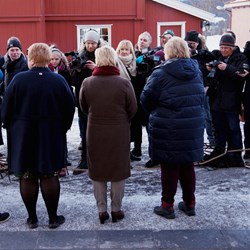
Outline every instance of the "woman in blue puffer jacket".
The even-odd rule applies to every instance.
[[[196,60],[191,59],[187,43],[182,39],[178,37],[174,37],[168,41],[164,48],[165,56],[166,61],[157,67],[149,78],[145,86],[141,95],[141,103],[144,110],[149,116],[148,132],[149,140],[149,154],[152,160],[160,162],[161,168],[162,198],[162,205],[155,207],[154,212],[169,219],[175,218],[174,207],[174,197],[177,190],[178,179],[182,187],[183,201],[179,203],[178,208],[190,216],[195,214],[195,179],[194,162],[202,160],[203,156],[203,139],[204,127],[203,106],[205,93],[204,92],[203,78]]]

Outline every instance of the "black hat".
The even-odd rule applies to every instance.
[[[199,43],[197,42],[199,42],[198,38],[198,34],[199,34],[197,31],[193,30],[194,31],[187,32],[185,39],[187,41],[191,41]]]
[[[7,52],[10,48],[14,47],[18,47],[21,51],[22,49],[22,47],[20,41],[16,38],[12,38],[14,39],[10,39],[7,44]]]
[[[234,47],[235,45],[235,40],[233,36],[228,34],[226,34],[221,37],[219,45],[222,46],[220,45],[224,46],[222,45],[226,46],[230,46]]]

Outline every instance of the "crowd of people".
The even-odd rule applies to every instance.
[[[222,35],[219,44],[220,50],[209,51],[201,34],[194,30],[187,32],[184,40],[176,35],[172,30],[165,30],[161,36],[161,46],[151,49],[152,39],[150,33],[146,31],[141,33],[135,46],[130,40],[121,40],[116,49],[107,44],[96,30],[90,29],[85,34],[83,44],[79,51],[64,53],[55,45],[48,45],[44,43],[34,43],[27,49],[27,55],[23,54],[20,40],[16,37],[10,37],[7,42],[7,53],[0,60],[1,125],[7,130],[7,159],[9,171],[19,178],[20,193],[28,214],[27,224],[30,229],[38,227],[38,219],[36,205],[40,188],[48,214],[50,228],[56,228],[65,222],[64,216],[57,214],[60,192],[60,178],[66,176],[69,165],[66,134],[72,124],[75,108],[77,108],[81,157],[79,164],[73,171],[74,176],[87,170],[92,183],[101,225],[109,218],[107,199],[107,183],[111,181],[111,214],[112,222],[122,220],[125,216],[122,206],[126,180],[131,174],[130,161],[141,161],[142,151],[142,131],[144,126],[148,134],[149,147],[148,152],[149,160],[144,166],[149,169],[160,164],[162,192],[161,205],[154,208],[154,213],[169,219],[175,219],[174,200],[179,180],[182,189],[183,201],[178,204],[178,208],[189,216],[195,216],[195,162],[205,162],[214,167],[244,167],[242,153],[245,149],[244,158],[250,160],[250,125],[249,80],[250,43],[247,41],[243,52],[237,47],[235,34],[231,31]],[[204,155],[204,130],[212,151],[210,155]],[[240,127],[240,118],[244,108],[244,142]],[[10,213],[0,213],[0,223],[10,219]],[[0,145],[3,145],[2,131],[0,128]]]

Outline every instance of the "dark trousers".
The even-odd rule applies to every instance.
[[[196,177],[193,163],[190,164],[174,165],[165,164],[161,164],[161,174],[162,196],[162,201],[166,202],[171,205],[174,203],[174,197],[176,193],[177,189],[178,181],[179,179],[182,190],[182,194],[183,200],[187,205],[194,205],[195,203],[195,197],[194,192],[195,194]]]
[[[82,140],[82,144],[81,159],[82,161],[86,161],[86,154],[87,156],[86,150],[87,152],[86,145],[86,139],[87,123],[87,116],[83,115],[81,116],[79,116],[78,123],[79,121],[80,135]]]
[[[228,149],[228,150],[237,149],[242,149],[242,136],[240,126],[239,114],[235,113],[229,113],[216,111],[212,111],[212,113],[213,121],[216,133],[216,147],[224,149],[227,145]]]
[[[245,148],[250,148],[250,100],[249,96],[250,92],[249,86],[246,85],[246,87],[244,95],[244,100],[243,105],[244,103],[244,117],[245,121],[244,126],[244,144]],[[250,151],[247,151],[248,154],[250,154]],[[250,85],[250,82],[247,83]]]

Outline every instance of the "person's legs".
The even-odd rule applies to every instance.
[[[217,149],[221,150],[225,150],[226,145],[227,141],[228,131],[228,126],[226,117],[224,112],[222,112],[212,111],[212,117],[216,133],[215,140],[215,150]]]
[[[112,182],[111,183],[111,210],[112,222],[117,222],[117,220],[122,220],[124,217],[124,213],[121,209],[122,205],[122,200],[124,196],[125,184],[125,180],[120,180],[122,181]]]
[[[96,200],[97,206],[99,212],[106,212],[107,210],[107,183],[105,182],[96,181],[92,180],[93,186],[94,196]]]
[[[105,224],[104,223],[108,218],[109,220],[109,215],[107,211],[107,182],[101,182],[92,180],[94,193],[99,214],[99,219],[101,224]]]
[[[47,210],[49,218],[49,227],[51,228],[55,228],[64,223],[65,219],[63,216],[58,216],[57,213],[58,206],[60,194],[60,183],[58,177],[59,176],[50,176],[52,177],[48,177],[42,178],[40,180],[40,185],[41,191]]]
[[[189,206],[194,206],[195,204],[195,195],[196,177],[194,167],[195,166],[191,163],[192,164],[181,165],[180,168],[179,176],[180,184],[182,188],[183,197],[183,201]]]
[[[228,150],[233,149],[242,149],[242,136],[241,132],[240,125],[239,115],[235,113],[226,113],[226,117],[228,126]]]
[[[241,151],[243,147],[241,130],[240,128],[240,124],[239,115],[235,113],[227,113],[226,115],[228,123],[228,150],[238,150],[240,151],[236,152],[227,153],[227,158],[228,166],[231,167],[243,167],[244,163],[242,157],[242,151]]]
[[[177,189],[178,182],[179,178],[179,166],[177,165],[175,165],[161,164],[161,177],[162,195],[162,199],[161,197],[162,202],[166,202],[168,204],[173,205],[174,203],[174,197],[176,193]]]
[[[23,177],[21,177],[20,180],[20,193],[28,214],[27,224],[28,224],[30,228],[36,228],[37,226],[38,218],[37,220],[36,207],[38,197],[39,189],[39,183],[38,179],[31,179]]]
[[[250,159],[250,102],[249,94],[250,92],[249,85],[246,84],[244,95],[243,103],[244,107],[244,121],[245,119],[244,128],[244,145],[245,149],[249,149],[245,152],[244,157],[246,159]],[[250,84],[250,82],[247,83]]]
[[[179,166],[175,165],[161,164],[161,180],[162,192],[162,196],[161,200],[162,202],[161,206],[158,206],[154,208],[154,212],[158,215],[163,216],[168,219],[174,219],[175,217],[174,208],[173,210],[174,202],[174,198],[177,190],[177,186],[179,177]]]
[[[182,188],[183,197],[183,202],[178,203],[178,208],[182,211],[187,215],[189,216],[193,216],[196,214],[195,211],[195,191],[196,179],[194,167],[193,163],[190,164],[180,165],[180,172],[179,176],[180,184]]]
[[[215,144],[215,138],[213,125],[212,120],[212,116],[210,111],[209,98],[207,95],[204,100],[204,109],[205,123],[205,127],[208,141],[209,141],[210,146],[214,146]]]
[[[111,183],[111,194],[110,192],[111,200],[111,211],[116,212],[120,211],[122,206],[122,200],[124,196],[125,184],[125,180],[120,180],[122,181],[112,182]]]
[[[81,158],[78,166],[74,169],[73,174],[75,175],[80,174],[84,171],[82,170],[88,169],[87,162],[87,151],[86,140],[87,122],[87,116],[82,116],[81,119],[81,128],[82,132],[81,133],[82,141]]]

